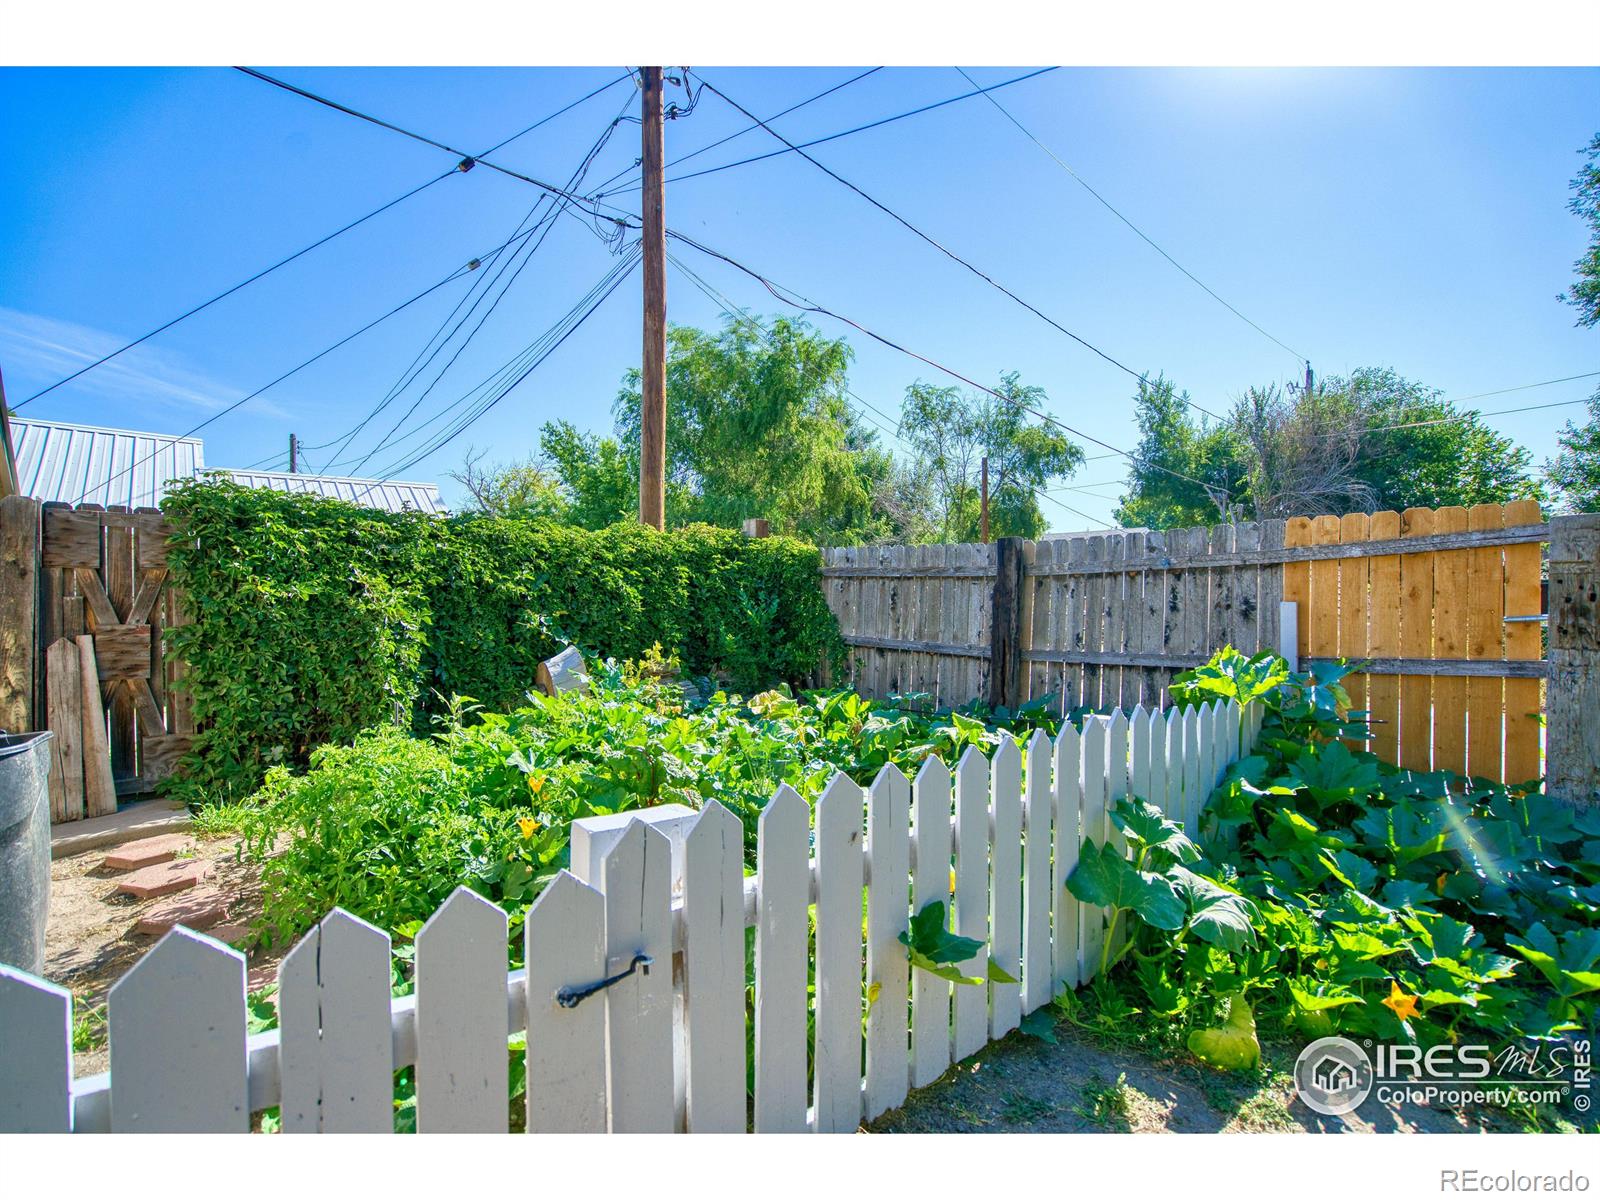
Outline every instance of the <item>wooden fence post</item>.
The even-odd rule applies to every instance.
[[[43,714],[35,714],[36,675],[43,666],[37,640],[37,614],[40,512],[38,500],[13,494],[0,501],[0,728],[14,733],[44,728]]]
[[[1031,633],[1031,620],[1025,620],[1023,611],[1029,589],[1024,587],[1025,562],[1033,555],[1033,543],[1018,537],[1002,537],[996,541],[996,575],[991,616],[989,702],[992,707],[1016,708],[1024,699],[1024,657],[1027,647],[1026,640]]]
[[[1586,514],[1553,518],[1550,524],[1549,581],[1549,675],[1547,689],[1547,793],[1579,805],[1600,803],[1600,724],[1593,715],[1600,710],[1600,515]]]

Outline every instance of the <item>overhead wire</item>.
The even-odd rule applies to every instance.
[[[1306,356],[1283,342],[1222,297],[1185,267],[1103,196],[1047,145],[1023,124],[987,90],[983,95],[995,109],[1091,195],[1098,202],[1121,221],[1180,272],[1243,322],[1303,363],[1307,362]],[[956,70],[975,87],[980,86],[966,70],[958,66]]]
[[[464,171],[459,163],[455,168],[435,176],[312,243],[278,261],[105,355],[89,363],[12,406],[14,411],[149,340],[274,272],[448,178]],[[625,75],[609,82],[496,144],[484,153],[493,153],[629,77]]]

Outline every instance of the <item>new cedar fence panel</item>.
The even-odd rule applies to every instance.
[[[1297,605],[1296,652],[1302,670],[1339,657],[1369,665],[1345,678],[1352,710],[1370,713],[1371,748],[1388,761],[1423,770],[1445,768],[1516,783],[1541,775],[1542,645],[1541,545],[1549,535],[1536,502],[1295,518],[1205,528],[1111,532],[1017,544],[1002,560],[1022,562],[1022,588],[997,613],[999,543],[915,548],[933,553],[895,554],[883,548],[831,550],[824,554],[823,581],[852,658],[851,684],[875,699],[908,690],[926,693],[940,707],[979,701],[1011,707],[1048,697],[1057,712],[1165,707],[1171,678],[1229,645],[1247,654],[1281,648],[1281,602]],[[1022,669],[995,671],[1015,649]],[[898,613],[888,626],[879,619],[886,605]],[[993,630],[1007,630],[997,650]]]
[[[1155,790],[1154,773],[1195,778],[1187,805],[1196,810],[1230,763],[1250,750],[1259,715],[1216,706],[1142,715],[1130,742],[1125,719],[1087,716],[1082,735],[1068,722],[1054,743],[1041,731],[1028,743],[1025,797],[1019,748],[1009,740],[991,762],[973,747],[953,774],[936,756],[925,760],[913,787],[890,765],[868,790],[837,773],[813,809],[782,786],[759,820],[756,880],[744,880],[738,823],[715,802],[697,814],[655,809],[577,823],[590,846],[576,864],[595,878],[561,872],[523,916],[526,968],[506,971],[507,912],[462,888],[417,933],[415,995],[390,997],[388,935],[335,909],[280,964],[281,1028],[247,1035],[246,962],[239,952],[181,927],[169,933],[109,992],[110,1073],[71,1078],[72,994],[13,968],[0,967],[0,1132],[247,1131],[255,1114],[280,1105],[285,1131],[324,1132],[391,1129],[395,1071],[414,1066],[418,1132],[506,1130],[508,1038],[525,1033],[529,1131],[851,1131],[1002,1035],[1063,988],[1092,982],[1107,933],[1103,910],[1079,905],[1064,885],[1084,837],[1106,841],[1106,810],[1136,781]],[[1019,981],[952,985],[911,964],[899,936],[927,903],[949,901],[952,835],[956,845],[956,928],[991,944],[962,973],[983,977],[989,952]],[[756,926],[754,1000],[744,1005],[743,932]],[[754,1107],[747,1109],[744,1051],[748,1022],[754,1021]],[[675,1113],[673,1079],[684,1079],[688,1105]],[[682,1038],[672,1035],[673,1007],[688,1011]],[[815,946],[808,947],[809,908],[815,905]]]

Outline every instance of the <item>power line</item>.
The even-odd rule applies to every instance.
[[[871,68],[789,107],[766,119],[773,121],[806,107],[883,69],[881,66]],[[710,151],[755,130],[760,126],[752,123],[735,132],[672,160],[666,164],[666,169],[670,169]],[[631,190],[639,183],[636,178],[617,188],[615,193],[606,190],[621,177],[635,170],[639,165],[639,160],[598,184],[592,194],[599,197]]]
[[[447,276],[370,322],[285,372],[266,384],[208,417],[184,433],[163,441],[168,445],[190,437],[309,366],[434,292],[475,269],[479,259],[473,259]],[[145,457],[133,463],[103,483],[89,489],[75,500],[74,504],[81,503],[88,494],[125,476],[156,457],[160,452],[159,448]]]
[[[1113,205],[1049,147],[1026,127],[988,91],[983,95],[996,110],[1054,161],[1103,206],[1126,225],[1173,266],[1239,319],[1302,362],[1307,362],[1306,357],[1270,333],[1223,298],[1186,268]],[[957,71],[976,88],[978,84],[965,69],[956,66]]]
[[[796,292],[785,296],[784,289],[750,267],[683,234],[669,230],[668,236],[733,267],[758,282],[779,301],[797,310],[820,314],[850,326],[881,344],[924,363],[946,375],[1025,411],[1043,421],[1134,462],[1139,462],[1138,456],[1073,427],[1050,414],[998,391],[864,326],[855,320],[814,302]],[[1217,486],[1151,462],[1144,465],[1208,489]]]
[[[296,252],[257,272],[244,280],[61,379],[13,406],[14,411],[132,349],[327,243],[463,170],[462,165],[428,180]],[[629,77],[625,75],[608,83],[505,139],[484,153],[491,153],[507,145]]]
[[[678,183],[765,160],[837,140],[874,129],[984,94],[1020,83],[1059,69],[1055,67],[1047,67],[1023,74],[977,90],[948,98],[831,134],[767,153],[753,156],[668,179],[666,183]],[[751,117],[755,123],[752,127],[766,128],[765,123]],[[615,194],[624,189],[616,189],[610,192],[599,193],[599,197]],[[779,114],[766,120],[775,120],[785,114]]]
[[[804,151],[764,122],[757,122],[763,129],[830,177],[867,201],[925,242],[987,283],[1062,333],[1141,383],[1146,382],[1146,375],[1132,369],[1083,337],[1064,326],[923,231],[904,217]],[[750,112],[702,77],[702,85],[748,118],[756,120]]]

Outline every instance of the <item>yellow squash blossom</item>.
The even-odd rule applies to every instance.
[[[1415,1015],[1419,998],[1414,995],[1409,995],[1404,992],[1397,983],[1391,982],[1391,995],[1380,1003],[1389,1008],[1401,1022],[1407,1020]]]
[[[530,839],[539,828],[539,824],[536,819],[529,817],[526,817],[517,819],[517,823],[523,839]]]

